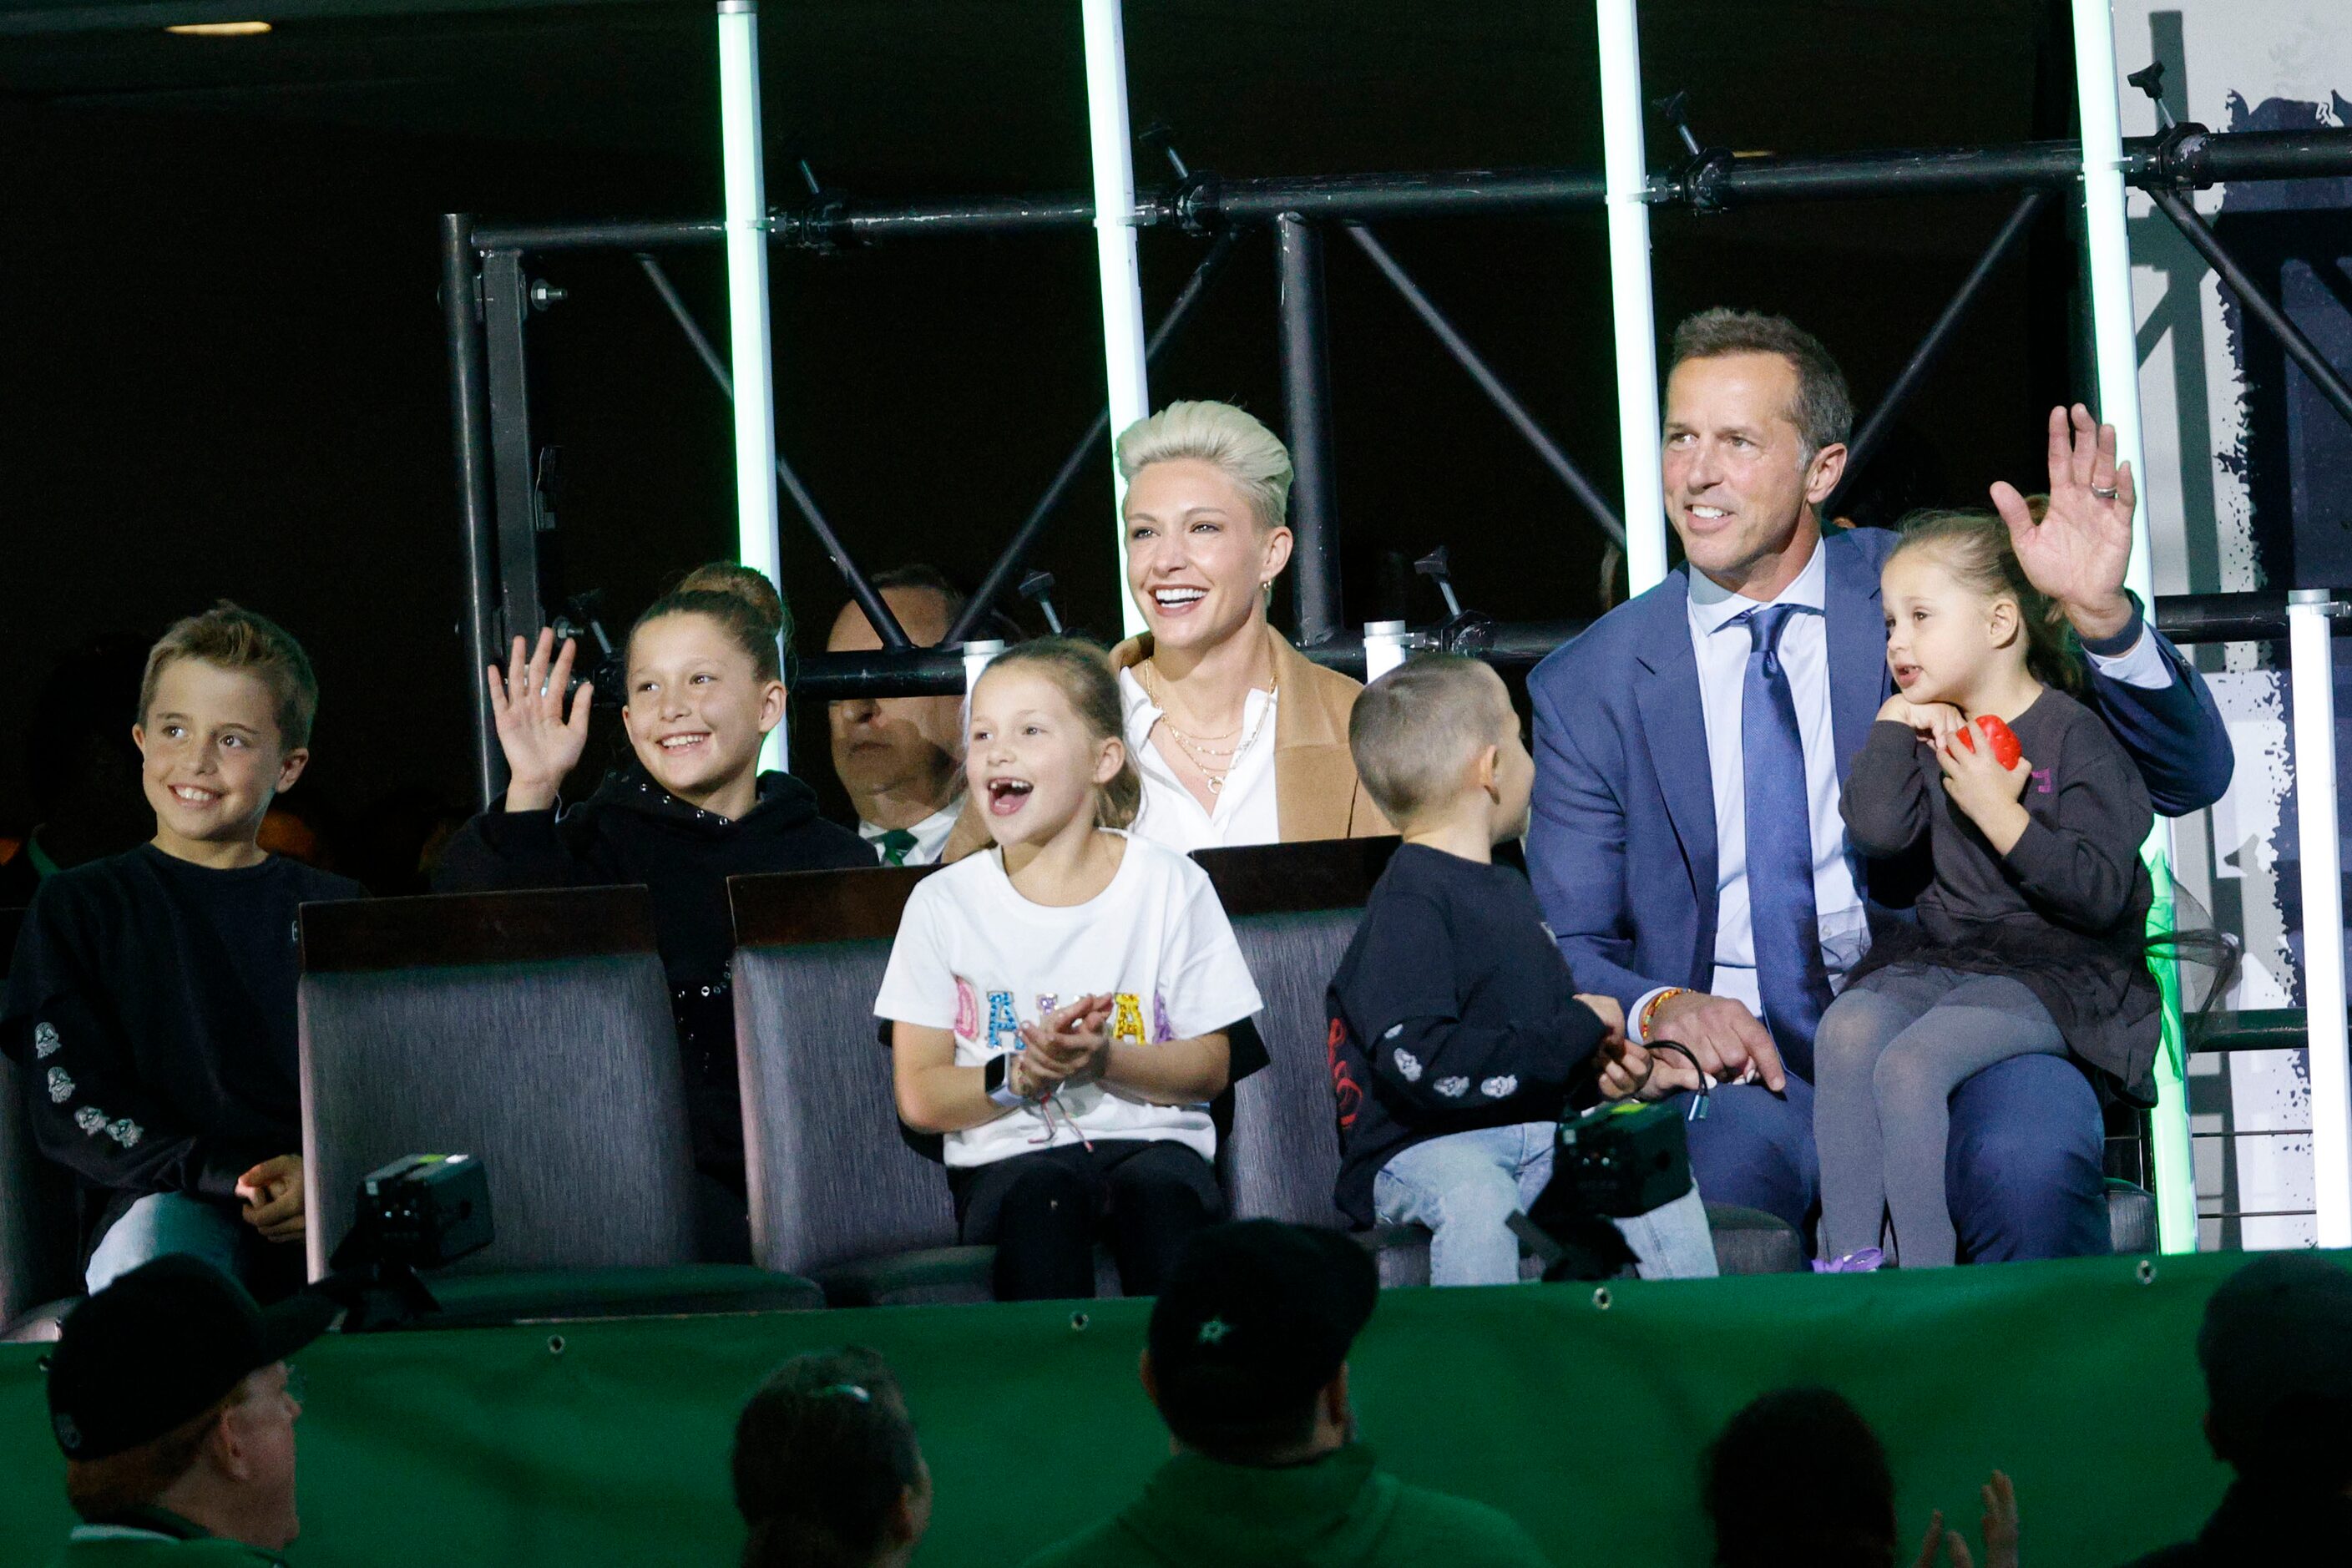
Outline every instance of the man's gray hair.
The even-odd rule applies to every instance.
[[[1268,529],[1286,526],[1287,496],[1294,474],[1291,458],[1284,444],[1257,418],[1233,405],[1206,401],[1179,401],[1135,423],[1121,433],[1116,445],[1121,479],[1131,483],[1143,468],[1156,462],[1189,458],[1208,462],[1223,471],[1248,498],[1262,527]]]
[[[1848,440],[1854,413],[1850,391],[1841,369],[1820,341],[1783,317],[1717,307],[1684,319],[1674,333],[1668,374],[1686,361],[1742,353],[1775,354],[1788,361],[1796,374],[1798,385],[1794,405],[1788,411],[1807,447],[1807,459],[1826,447]]]

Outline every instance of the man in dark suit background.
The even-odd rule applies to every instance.
[[[1817,511],[1842,477],[1853,410],[1842,373],[1818,342],[1780,318],[1713,310],[1683,322],[1675,335],[1664,406],[1664,501],[1687,563],[1546,659],[1530,679],[1538,772],[1527,851],[1531,877],[1580,990],[1614,995],[1643,1038],[1683,1045],[1697,1064],[1663,1053],[1646,1094],[1695,1089],[1701,1068],[1718,1081],[1705,1118],[1690,1123],[1693,1169],[1710,1201],[1759,1207],[1805,1228],[1818,1195],[1810,1076],[1812,1030],[1840,976],[1866,948],[1868,910],[1909,898],[1888,868],[1867,868],[1845,842],[1837,795],[1889,685],[1878,573],[1896,537],[1878,529],[1822,533]],[[2123,589],[2135,496],[2128,467],[2116,467],[2114,434],[2079,407],[2051,416],[2049,509],[2038,522],[2012,487],[1993,487],[2029,578],[2063,608],[2091,658],[2089,700],[2139,764],[2158,811],[2179,816],[2219,798],[2232,769],[2228,735],[2203,681]],[[2008,1060],[1973,1078],[1954,1095],[1947,1184],[1964,1255],[1983,1260],[2106,1252],[2097,1097],[2080,1068],[2058,1056]]]

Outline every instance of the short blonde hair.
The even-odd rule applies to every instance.
[[[1465,770],[1482,749],[1503,741],[1503,724],[1517,722],[1502,680],[1484,662],[1460,655],[1433,653],[1417,656],[1371,683],[1358,696],[1349,719],[1349,745],[1355,766],[1369,794],[1392,823],[1402,828],[1422,811],[1446,799],[1459,785]]]
[[[319,687],[310,662],[299,642],[276,623],[224,599],[207,611],[175,622],[150,651],[139,695],[138,723],[146,724],[163,673],[174,664],[190,659],[258,679],[271,690],[281,748],[289,752],[308,747],[318,705]]]
[[[1224,473],[1248,498],[1263,529],[1286,526],[1287,499],[1294,469],[1288,449],[1261,421],[1237,406],[1210,401],[1179,401],[1135,423],[1119,435],[1116,447],[1121,478],[1130,483],[1145,467],[1157,462],[1190,458],[1208,462]]]

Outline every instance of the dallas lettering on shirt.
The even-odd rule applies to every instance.
[[[982,990],[971,980],[959,974],[955,978],[957,999],[953,1032],[958,1038],[984,1047],[992,1054],[1006,1054],[1025,1048],[1018,1032],[1022,1024],[1013,993],[1001,989]],[[1174,1037],[1163,996],[1154,991],[1150,1033],[1146,1032],[1139,993],[1116,992],[1107,1034],[1112,1041],[1126,1039],[1137,1045],[1165,1042]],[[1034,1021],[1042,1024],[1060,1005],[1057,994],[1041,994],[1034,996]]]

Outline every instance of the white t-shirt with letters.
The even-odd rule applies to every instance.
[[[879,1017],[952,1032],[957,1066],[972,1067],[1022,1048],[1018,1026],[1040,1021],[1062,1003],[1092,994],[1116,996],[1109,1034],[1143,1044],[1217,1033],[1259,1011],[1263,1003],[1208,875],[1183,855],[1145,839],[1125,834],[1122,861],[1104,891],[1084,904],[1056,908],[1030,901],[1013,888],[994,847],[966,858],[919,882],[906,907],[874,1009]],[[1152,1105],[1097,1081],[1057,1095],[1045,1114],[1027,1106],[945,1139],[945,1161],[951,1167],[975,1166],[1082,1139],[1171,1140],[1213,1159],[1214,1133],[1208,1107]]]

